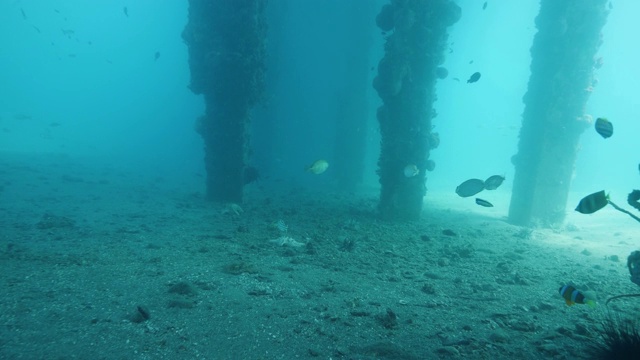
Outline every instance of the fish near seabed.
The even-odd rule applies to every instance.
[[[494,190],[496,189],[502,184],[505,179],[505,177],[500,175],[493,175],[486,179],[484,183],[485,183],[485,190]]]
[[[578,290],[573,286],[567,284],[560,287],[559,292],[561,296],[565,299],[567,306],[571,306],[575,304],[585,304],[591,307],[595,307],[596,303],[595,301],[587,298],[582,292]]]
[[[314,174],[317,175],[321,174],[325,172],[329,166],[329,164],[326,160],[320,159],[321,160],[317,160],[312,164],[306,168],[306,171]]]
[[[609,202],[609,196],[605,194],[604,190],[591,194],[581,199],[578,205],[575,210],[583,214],[591,214],[605,207]]]
[[[465,181],[456,188],[456,192],[459,196],[464,197],[469,197],[475,195],[485,189],[485,184],[483,180],[479,179],[470,179]]]

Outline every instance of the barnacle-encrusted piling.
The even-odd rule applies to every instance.
[[[512,159],[516,169],[509,215],[511,223],[522,225],[556,226],[564,220],[568,193],[571,182],[580,134],[591,124],[591,117],[585,113],[585,107],[594,85],[593,69],[601,64],[596,54],[602,42],[601,30],[605,24],[608,13],[607,6],[608,0],[542,0],[540,10],[535,22],[538,30],[531,48],[532,63],[528,90],[523,99],[525,105],[518,152]]]
[[[439,145],[439,134],[432,131],[432,119],[436,116],[432,106],[436,99],[435,86],[437,78],[437,67],[443,63],[448,37],[447,28],[459,20],[461,13],[460,7],[450,0],[391,0],[381,10],[376,19],[376,23],[386,36],[385,54],[378,66],[378,72],[373,84],[383,102],[377,113],[381,134],[381,151],[378,163],[379,167],[378,171],[381,188],[379,207],[382,217],[400,219],[418,219],[421,212],[423,199],[426,192],[426,169],[432,167],[429,162],[430,151]],[[403,169],[408,165],[416,165],[419,171],[416,176],[405,176]]]
[[[196,130],[203,138],[205,145],[205,163],[207,174],[206,186],[208,199],[216,201],[240,203],[242,201],[244,181],[243,174],[247,156],[248,142],[247,129],[252,107],[262,99],[264,86],[266,22],[265,15],[266,0],[189,0],[189,20],[182,35],[188,46],[191,77],[190,89],[195,93],[204,95],[207,112],[196,121]]]

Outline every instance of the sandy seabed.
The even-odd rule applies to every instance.
[[[558,359],[587,359],[586,347],[599,339],[597,328],[608,312],[638,319],[638,298],[620,299],[605,307],[604,302],[609,296],[640,291],[629,279],[625,257],[640,246],[640,224],[608,207],[590,217],[570,212],[562,229],[528,229],[507,224],[509,189],[500,189],[486,196],[497,206],[484,209],[451,193],[428,192],[421,221],[402,223],[381,222],[375,215],[376,198],[314,193],[301,189],[269,193],[262,184],[250,189],[241,210],[205,202],[201,191],[130,173],[61,156],[31,156],[0,153],[0,358],[7,359]],[[563,283],[572,283],[598,299],[598,307],[567,306],[557,291]],[[273,225],[280,220],[288,226],[286,232]]]

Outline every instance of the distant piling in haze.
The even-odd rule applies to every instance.
[[[243,197],[244,175],[248,154],[248,126],[252,107],[262,100],[264,89],[266,22],[265,11],[267,0],[244,0],[240,1],[218,0],[189,0],[189,11],[188,22],[182,34],[188,48],[191,77],[190,88],[195,94],[204,94],[206,113],[196,121],[196,130],[203,138],[205,145],[205,166],[207,173],[206,183],[207,199],[215,201],[241,203]]]
[[[382,216],[388,219],[414,220],[419,218],[426,189],[426,168],[433,169],[429,159],[430,151],[439,145],[439,134],[432,131],[432,120],[436,115],[432,105],[436,99],[435,87],[438,76],[437,69],[444,61],[448,35],[447,28],[457,22],[461,15],[461,8],[451,0],[408,0],[404,1],[390,0],[389,4],[384,5],[376,18],[376,23],[386,36],[385,53],[378,66],[378,72],[373,85],[383,102],[377,112],[381,135],[381,147],[378,165],[378,173],[381,186],[379,209]]]
[[[356,192],[362,184],[366,157],[368,129],[372,126],[369,121],[371,112],[368,94],[370,87],[370,77],[372,73],[370,66],[373,41],[376,34],[372,32],[374,25],[371,20],[375,15],[377,8],[374,1],[366,0],[353,0],[340,3],[346,15],[345,33],[341,35],[347,45],[342,54],[345,58],[347,76],[342,81],[342,86],[338,94],[336,130],[333,167],[340,189],[347,192]]]
[[[580,136],[591,123],[591,116],[585,113],[585,107],[594,85],[593,71],[598,62],[596,55],[602,41],[601,31],[606,22],[608,13],[607,6],[608,0],[542,0],[539,13],[535,21],[538,30],[531,48],[531,72],[527,92],[523,98],[525,106],[517,154],[512,159],[515,169],[513,189],[509,212],[509,222],[520,225],[556,226],[564,221],[567,201]]]

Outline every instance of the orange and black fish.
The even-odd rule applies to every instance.
[[[596,305],[595,301],[587,298],[584,294],[571,285],[565,285],[560,287],[559,291],[560,295],[564,298],[567,305],[571,306],[575,304],[584,304],[588,305],[592,307]]]

